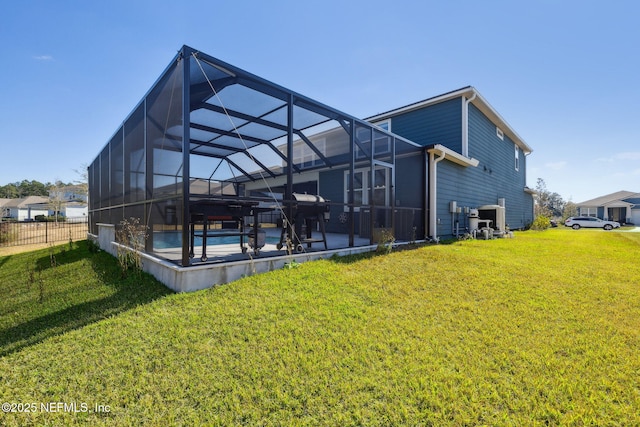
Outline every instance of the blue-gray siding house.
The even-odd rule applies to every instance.
[[[576,204],[579,211],[579,215],[596,217],[602,219],[616,221],[622,224],[633,224],[640,225],[640,193],[628,191],[619,191],[606,195],[602,196]]]
[[[116,231],[124,219],[135,219],[148,232],[144,240],[145,269],[176,290],[197,290],[256,271],[255,257],[279,257],[287,252],[330,251],[346,254],[368,250],[391,233],[397,241],[421,240],[426,237],[449,237],[483,227],[483,233],[490,233],[488,226],[500,233],[525,227],[533,221],[533,192],[526,187],[526,157],[532,150],[473,87],[467,87],[362,120],[269,81],[188,46],[183,46],[148,92],[124,121],[88,167],[89,201],[89,233],[103,249],[115,254]],[[213,279],[210,269],[196,268],[187,274],[187,267],[228,262],[230,267],[217,269]],[[278,263],[263,262],[258,269],[274,269]],[[212,238],[221,245],[212,257]],[[275,237],[278,243],[267,243],[267,237]]]
[[[494,228],[500,223],[499,214],[503,207],[505,227],[512,230],[526,228],[533,220],[533,191],[526,186],[526,158],[532,151],[528,145],[472,86],[451,92],[371,117],[367,120],[423,146],[425,151],[425,165],[413,165],[411,170],[396,171],[406,177],[397,176],[397,191],[413,191],[413,198],[425,200],[425,228],[427,236],[449,237],[463,232],[469,228],[468,210],[479,209],[481,218],[491,219]]]

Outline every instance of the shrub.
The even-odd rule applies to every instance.
[[[387,254],[391,253],[393,246],[395,242],[395,237],[392,229],[380,229],[379,234],[377,239],[378,243],[376,250],[376,252],[380,253]]]
[[[55,216],[36,215],[34,218],[35,221],[40,222],[62,222],[66,221],[66,217],[61,215]]]
[[[531,229],[540,231],[548,229],[551,225],[550,220],[547,216],[540,215],[535,218],[535,219],[531,225]]]
[[[128,270],[132,270],[138,275],[142,270],[142,261],[141,252],[144,248],[145,242],[147,235],[147,227],[137,218],[129,218],[121,221],[116,233],[116,239],[120,245],[117,249],[117,258],[121,268],[122,278],[126,277]]]
[[[4,222],[0,222],[0,244],[4,244],[9,243],[15,238],[15,234],[12,229],[10,223]]]

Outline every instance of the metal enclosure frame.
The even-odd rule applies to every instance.
[[[422,155],[421,147],[406,139],[269,81],[187,46],[183,46],[149,91],[122,124],[88,169],[90,201],[89,206],[90,232],[97,235],[97,223],[117,224],[123,219],[131,217],[143,218],[150,231],[145,246],[147,252],[154,252],[154,232],[171,228],[181,234],[181,258],[172,260],[183,266],[191,265],[189,250],[190,204],[193,200],[218,196],[249,197],[242,189],[263,182],[273,197],[271,185],[284,177],[283,200],[292,200],[295,177],[314,171],[349,170],[348,199],[343,208],[348,214],[349,247],[354,246],[355,212],[362,204],[355,200],[355,168],[369,168],[369,199],[372,219],[376,209],[386,209],[393,227],[395,211],[395,169],[397,156]],[[376,168],[383,168],[389,179],[384,190],[389,203],[385,206],[375,206]],[[291,206],[285,203],[283,213],[291,215]],[[370,220],[370,234],[372,243],[374,222]],[[208,176],[200,176],[204,170],[213,172]]]

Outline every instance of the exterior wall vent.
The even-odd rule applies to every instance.
[[[502,130],[500,128],[496,127],[496,131],[497,137],[501,139],[502,140],[504,140],[504,134]]]

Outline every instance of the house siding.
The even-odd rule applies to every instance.
[[[344,178],[345,168],[339,169],[332,169],[325,171],[321,171],[319,174],[319,193],[324,198],[329,200],[333,203],[339,203],[343,202],[344,196]],[[330,207],[330,217],[329,221],[325,226],[327,232],[347,232],[347,226],[339,222],[339,216],[344,210],[342,206],[332,204]]]
[[[510,229],[521,229],[527,227],[533,220],[533,197],[524,191],[526,184],[526,157],[519,147],[519,169],[515,169],[515,144],[507,135],[502,140],[497,136],[496,127],[483,113],[471,104],[469,108],[469,155],[479,161],[478,167],[465,167],[446,161],[437,164],[437,201],[438,235],[445,237],[455,234],[455,224],[458,220],[461,233],[468,224],[466,216],[462,214],[450,214],[449,203],[456,200],[458,207],[476,208],[483,205],[496,204],[501,197],[505,199],[506,222]]]
[[[407,207],[424,209],[423,203],[425,191],[425,178],[424,167],[425,161],[424,156],[413,156],[396,160],[396,180],[395,193],[396,207],[405,208]]]
[[[425,192],[424,183],[424,157],[419,154],[397,159],[395,171],[396,177],[396,185],[394,189],[394,195],[396,203],[396,216],[404,214],[411,215],[411,208],[424,210],[423,201]],[[339,215],[345,211],[345,207],[340,203],[345,203],[345,173],[347,168],[325,170],[319,173],[319,191],[322,196],[332,202],[330,213],[330,221],[325,225],[328,232],[344,233],[348,232],[347,225],[339,221]],[[413,216],[413,223],[416,228],[416,236],[423,236],[424,217],[419,213],[409,217],[409,221]],[[355,233],[360,235],[360,212],[354,212]],[[403,238],[408,238],[404,236],[408,232],[401,233]],[[401,218],[396,218],[399,222]]]
[[[409,112],[392,118],[391,123],[391,131],[412,141],[423,146],[440,144],[458,152],[461,152],[462,112],[462,98],[455,98],[429,107]]]

